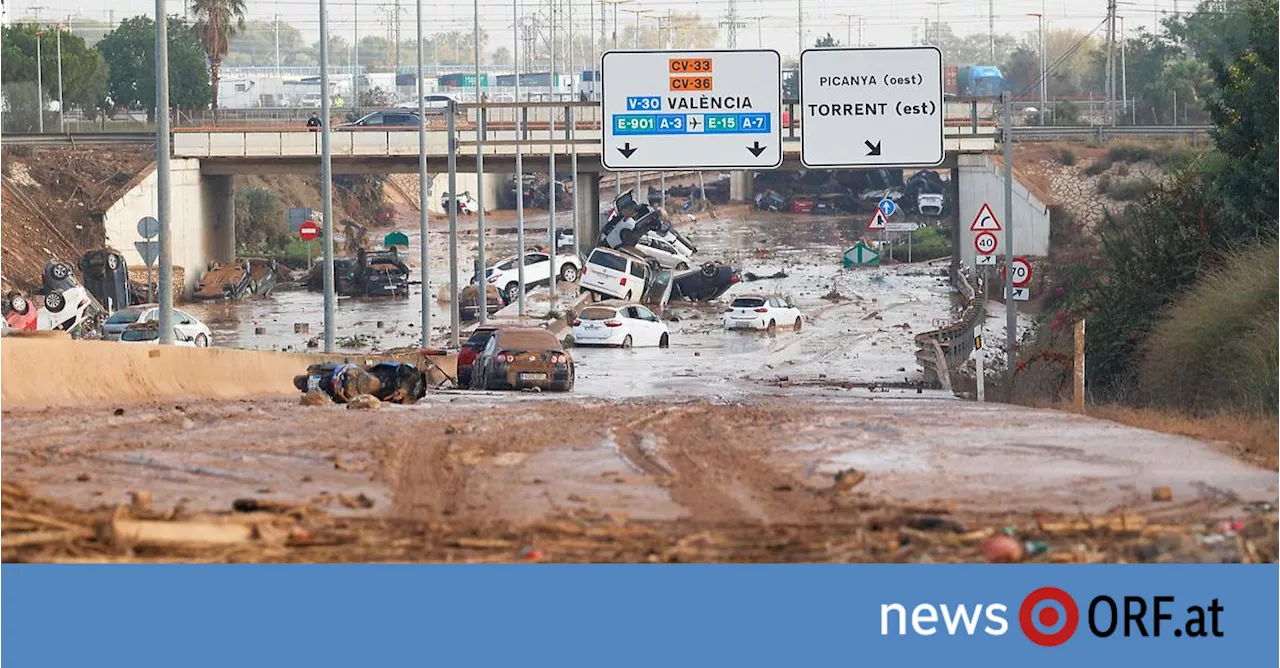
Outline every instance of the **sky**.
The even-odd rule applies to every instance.
[[[739,20],[748,24],[739,32],[739,48],[773,48],[792,58],[798,50],[798,15],[804,14],[804,44],[808,46],[828,32],[840,42],[857,42],[858,19],[847,15],[861,15],[864,40],[880,45],[911,45],[914,32],[922,34],[926,23],[939,19],[959,35],[988,32],[989,0],[893,0],[871,3],[848,0],[734,0]],[[1036,31],[1037,18],[1030,14],[1044,12],[1047,28],[1093,29],[1105,18],[1106,0],[994,0],[995,32],[1020,35]],[[3,0],[10,20],[38,15],[48,21],[68,15],[109,22],[140,14],[154,15],[155,3],[149,0]],[[387,26],[394,15],[394,0],[328,0],[329,30],[349,40],[356,29],[359,35],[387,35]],[[671,11],[696,13],[707,19],[723,20],[730,0],[623,0],[618,12],[619,44],[626,48],[637,16],[627,11],[642,7],[641,25],[657,26],[656,18]],[[309,42],[319,38],[318,0],[246,0],[248,18],[293,24]],[[473,2],[454,0],[423,0],[425,33],[473,29]],[[1119,0],[1118,8],[1128,31],[1140,25],[1151,30],[1163,14],[1194,9],[1195,0]],[[478,0],[482,28],[490,34],[492,48],[513,43],[513,0]],[[572,6],[574,31],[600,31],[601,0],[559,0],[565,10]],[[415,0],[401,0],[401,37],[409,41],[416,30]],[[538,0],[517,0],[522,13],[532,14],[538,9]],[[181,13],[184,4],[181,0],[168,0],[166,13]],[[607,35],[613,31],[613,9],[608,10]],[[591,9],[595,15],[595,25],[588,26]]]

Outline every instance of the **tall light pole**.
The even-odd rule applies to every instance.
[[[1046,67],[1044,32],[1044,17],[1043,13],[1032,13],[1028,15],[1038,18],[1038,45],[1040,65],[1039,70],[1039,94],[1040,100],[1038,110],[1039,125],[1043,127],[1045,123],[1045,109],[1047,93],[1046,76],[1047,76]]]
[[[155,0],[156,30],[155,40],[156,74],[156,135],[157,217],[160,227],[158,237],[159,343],[170,346],[174,341],[173,314],[173,279],[170,204],[170,159],[167,15],[165,8],[165,0]]]
[[[804,49],[804,23],[803,19],[804,15],[803,6],[803,0],[797,0],[798,41],[797,62],[798,62]]]
[[[63,24],[58,24],[55,29],[56,31],[56,38],[58,77],[59,122],[59,127],[60,133],[65,133],[65,124],[64,115],[65,111],[63,87],[63,70],[62,59],[61,34],[65,27]]]
[[[476,195],[477,213],[477,236],[478,240],[476,284],[478,295],[478,314],[479,324],[485,324],[488,318],[487,309],[487,283],[485,274],[486,266],[485,250],[484,157],[483,145],[485,130],[485,110],[483,106],[477,106],[476,162],[477,191]],[[473,0],[473,52],[475,79],[475,97],[478,105],[483,102],[482,93],[480,51],[479,0]],[[453,192],[453,207],[457,207],[457,193]]]
[[[934,35],[933,44],[938,45],[941,41],[941,32],[940,9],[942,5],[948,4],[948,0],[940,0],[929,3],[934,6],[935,10]]]
[[[1116,16],[1119,21],[1119,26],[1121,50],[1121,73],[1123,110],[1128,112],[1127,83],[1127,61],[1126,57],[1127,47],[1126,48],[1127,40],[1124,30],[1123,16]]]
[[[421,280],[421,346],[429,349],[431,340],[431,321],[429,275],[429,230],[427,160],[427,144],[425,98],[423,89],[424,67],[423,6],[423,0],[416,0],[417,55],[416,60],[417,93],[419,120],[418,136],[419,142],[419,219],[420,249],[419,256]]]
[[[335,341],[335,318],[336,304],[333,248],[334,230],[332,204],[331,125],[332,119],[332,103],[329,86],[329,38],[326,0],[319,0],[321,98],[321,174],[322,208],[322,264],[324,295],[324,349],[326,353],[333,353]]]
[[[42,37],[44,33],[40,28],[37,18],[36,44],[37,90],[38,132],[44,133],[44,119],[43,119],[45,108],[43,97],[42,68],[41,63],[42,59],[41,46]]]
[[[842,13],[838,15],[846,18],[846,41],[845,45],[849,46],[854,44],[852,36],[852,23],[855,18],[858,22],[858,38],[857,45],[862,46],[862,15],[849,13]]]
[[[549,219],[548,225],[549,245],[550,277],[548,285],[549,295],[549,313],[556,312],[557,305],[558,279],[556,261],[557,257],[556,230],[556,198],[557,192],[556,183],[555,108],[550,110],[548,121],[549,132],[548,137],[549,183],[548,211]],[[555,91],[557,64],[556,57],[556,0],[550,0],[549,53],[549,79],[551,99],[555,99]]]
[[[524,225],[524,189],[522,147],[521,142],[523,136],[522,113],[515,109],[515,140],[516,204],[517,226],[517,245],[518,313],[522,316],[526,314],[525,254]],[[512,0],[514,34],[514,49],[513,53],[514,73],[514,94],[517,104],[521,101],[520,66],[520,17],[519,0]]]

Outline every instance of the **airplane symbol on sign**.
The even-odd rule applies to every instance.
[[[696,129],[700,123],[697,116],[691,116],[689,121],[690,129]]]

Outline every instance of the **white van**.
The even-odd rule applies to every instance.
[[[647,286],[651,279],[651,272],[644,259],[625,253],[602,247],[596,247],[590,254],[583,269],[579,284],[582,289],[609,298],[623,299],[627,301],[640,301],[645,295]]]

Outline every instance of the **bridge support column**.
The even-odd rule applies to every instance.
[[[754,181],[755,173],[752,171],[737,171],[731,172],[730,179],[730,200],[736,202],[749,202],[753,200],[754,196]]]
[[[228,262],[234,260],[236,255],[235,211],[235,192],[232,175],[213,175],[209,176],[212,193],[213,231],[209,255],[213,261]]]
[[[600,233],[600,209],[601,205],[600,184],[601,172],[579,172],[574,187],[578,194],[578,227],[583,237],[579,245],[586,252],[595,247]]]

